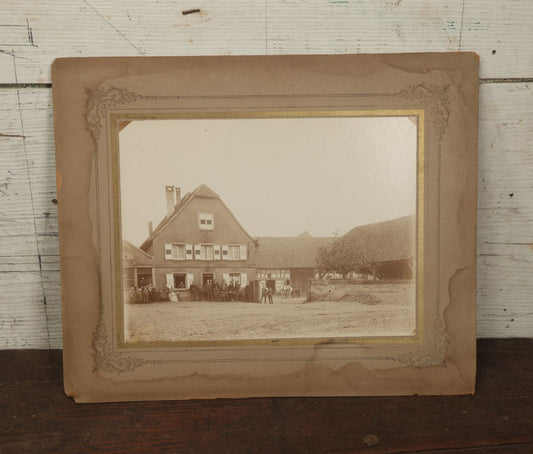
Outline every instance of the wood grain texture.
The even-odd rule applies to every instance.
[[[533,4],[527,0],[494,0],[489,5],[483,0],[448,0],[437,2],[430,0],[361,1],[345,0],[318,1],[292,0],[270,0],[251,2],[228,0],[218,2],[183,0],[149,0],[141,2],[90,0],[37,2],[30,0],[4,0],[2,4],[2,24],[0,30],[0,83],[50,83],[50,65],[54,58],[71,56],[164,55],[367,53],[473,50],[482,56],[481,78],[533,78]],[[12,50],[17,58],[17,75],[13,69],[10,59]],[[200,11],[190,14],[182,13],[196,9]]]
[[[2,209],[0,217],[0,344],[3,348],[56,348],[61,346],[61,328],[58,237],[55,180],[55,167],[52,123],[51,90],[10,89],[0,91],[0,103],[3,113],[0,119],[0,196]]]
[[[352,1],[267,0],[263,2],[150,0],[143,2],[92,0],[35,2],[30,0],[5,0],[2,4],[0,38],[0,348],[61,348],[59,264],[51,95],[49,87],[51,61],[59,56],[257,54],[439,51],[474,50],[481,58],[480,129],[478,239],[478,335],[484,337],[531,336],[533,332],[533,179],[533,91],[533,3],[526,0],[497,0],[488,4],[480,0],[449,0],[441,2],[406,0],[382,2]],[[199,12],[183,13],[197,8]]]
[[[5,453],[41,453],[46,452],[89,453],[173,453],[177,452],[226,453],[342,453],[347,452],[370,453],[412,452],[423,453],[527,453],[533,450],[533,341],[520,339],[478,340],[478,371],[476,396],[374,397],[348,398],[269,398],[94,404],[76,404],[62,392],[61,351],[1,351],[0,359],[4,367],[0,371],[0,407],[2,411],[0,422],[0,452]]]
[[[478,335],[484,337],[533,336],[533,178],[533,92],[531,84],[491,84],[481,86],[480,97],[478,229]]]

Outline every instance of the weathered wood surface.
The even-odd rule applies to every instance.
[[[0,238],[0,348],[59,348],[61,344],[60,298],[53,134],[50,84],[50,63],[58,56],[257,54],[437,51],[474,50],[481,55],[479,198],[478,335],[484,337],[533,336],[533,98],[533,3],[526,0],[484,2],[480,0],[450,0],[442,2],[405,0],[384,2],[352,1],[267,0],[263,2],[154,0],[143,2],[110,2],[102,0],[52,1],[44,2],[3,0],[0,27]],[[183,13],[197,8],[199,12]]]
[[[0,359],[3,366],[0,370],[0,406],[2,414],[0,421],[0,453],[86,452],[129,453],[133,452],[152,453],[198,452],[203,453],[343,453],[350,452],[367,453],[527,453],[533,451],[533,339],[493,339],[478,341],[478,366],[477,389],[475,396],[374,397],[352,398],[269,398],[97,404],[76,404],[62,392],[61,351],[1,351]]]
[[[532,76],[533,56],[533,6],[529,0],[447,0],[443,1],[421,0],[360,1],[348,0],[317,1],[305,0],[224,1],[152,0],[134,2],[98,0],[59,1],[3,0],[0,33],[0,48],[9,53],[13,48],[17,57],[18,74],[16,78],[7,54],[0,55],[0,82],[50,83],[50,63],[58,56],[133,55],[277,54],[302,53],[358,53],[442,51],[473,50],[482,56],[481,78],[516,78]],[[182,13],[196,9],[200,12],[188,14]]]

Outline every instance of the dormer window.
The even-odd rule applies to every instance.
[[[206,230],[210,231],[214,230],[214,214],[210,213],[199,213],[198,216],[198,224],[199,230]]]

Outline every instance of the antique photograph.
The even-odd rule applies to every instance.
[[[122,293],[124,342],[129,344],[264,340],[349,339],[415,336],[417,329],[417,212],[419,192],[417,168],[419,117],[399,112],[367,114],[355,111],[352,115],[329,116],[233,118],[229,116],[151,119],[135,119],[119,123],[118,156],[120,179],[120,220],[122,240]]]
[[[476,373],[476,266],[478,79],[479,57],[472,53],[386,54],[57,59],[53,67],[53,78],[61,273],[65,391],[79,402],[284,396],[351,396],[473,393]]]

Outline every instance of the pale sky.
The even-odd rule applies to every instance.
[[[135,120],[120,132],[119,141],[123,238],[139,246],[148,236],[147,221],[153,221],[155,227],[166,214],[165,185],[180,186],[184,195],[203,183],[218,194],[251,236],[295,236],[305,231],[314,236],[330,236],[337,232],[343,233],[358,225],[387,220],[416,212],[416,125],[406,117],[356,117],[350,118],[234,119]]]

